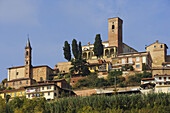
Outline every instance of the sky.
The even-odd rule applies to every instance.
[[[155,42],[157,39],[160,42],[165,43],[170,47],[170,0],[49,0],[0,0],[0,55],[0,81],[7,77],[7,68],[15,66],[24,66],[25,48],[29,33],[29,37],[33,51],[32,56],[33,61],[32,62],[33,66],[44,65],[49,65],[52,69],[59,62],[65,62],[63,54],[63,49],[64,41],[71,43],[74,38],[78,41],[82,41],[82,45],[86,45],[89,42],[94,44],[95,34],[101,34],[102,41],[108,41],[108,18],[119,17],[123,20],[123,42],[134,48],[139,51],[145,51],[145,46]],[[168,48],[168,54],[170,54],[170,50]]]

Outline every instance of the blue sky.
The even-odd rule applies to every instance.
[[[63,52],[62,48],[65,40],[68,40],[70,44],[73,38],[74,38],[83,43],[81,44],[86,46],[87,42],[94,43],[94,39],[96,34],[100,33],[103,41],[108,40],[108,26],[107,19],[110,18],[119,16],[123,21],[123,41],[129,45],[133,47],[139,51],[145,51],[145,45],[149,45],[157,40],[170,46],[170,0],[49,0],[51,1],[43,0],[0,0],[0,50],[1,54],[0,61],[0,81],[7,77],[7,72],[6,68],[13,66],[19,66],[24,65],[24,49],[26,45],[27,38],[27,34],[29,34],[30,39],[33,50],[33,65],[48,65],[53,68],[58,62],[62,62],[66,61],[63,57]],[[170,54],[170,50],[168,50],[169,55]]]

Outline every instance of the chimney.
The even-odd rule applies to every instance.
[[[158,43],[158,40],[156,40],[156,43]]]
[[[90,42],[88,42],[88,45],[90,45]]]

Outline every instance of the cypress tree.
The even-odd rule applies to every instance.
[[[78,59],[78,54],[79,54],[77,42],[75,39],[73,39],[72,44],[72,51],[75,58],[76,59]]]
[[[100,35],[101,34],[97,34],[95,38],[94,47],[93,52],[94,50],[94,55],[98,57],[97,58],[102,56],[103,54],[103,46],[102,41]]]
[[[81,42],[79,42],[79,56],[78,57],[80,61],[82,58],[82,49]]]
[[[69,61],[71,60],[71,54],[70,45],[66,40],[63,48],[64,52],[64,58]]]

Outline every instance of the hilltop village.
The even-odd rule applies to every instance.
[[[44,97],[48,100],[52,100],[66,96],[88,96],[94,94],[111,94],[115,92],[120,93],[137,93],[143,91],[144,93],[146,88],[150,92],[157,92],[155,93],[164,92],[170,92],[170,55],[167,55],[167,51],[168,47],[165,43],[162,43],[157,40],[151,44],[145,47],[145,51],[140,52],[133,48],[123,42],[122,32],[123,26],[123,20],[118,17],[113,18],[108,18],[108,41],[103,41],[103,54],[101,58],[96,57],[93,50],[95,45],[90,43],[89,41],[87,45],[82,46],[82,58],[86,60],[86,65],[92,76],[96,76],[101,79],[96,84],[108,79],[112,74],[119,73],[119,76],[113,76],[110,87],[107,83],[108,88],[87,88],[83,90],[77,89],[73,89],[78,85],[79,81],[84,80],[84,79],[88,80],[88,75],[84,76],[73,76],[69,75],[71,66],[73,66],[71,62],[63,62],[56,64],[54,68],[52,68],[47,65],[33,66],[32,63],[32,49],[29,38],[25,47],[25,65],[21,66],[14,67],[10,67],[6,70],[8,70],[7,80],[3,82],[2,91],[0,91],[0,95],[3,99],[8,95],[10,95],[11,99],[17,96],[21,97],[24,96],[27,98],[31,99],[35,97]],[[140,79],[140,85],[136,85],[131,83],[130,78],[133,79],[137,74]],[[119,87],[116,83],[118,78],[119,82]],[[125,85],[126,81],[128,81],[129,85]]]

